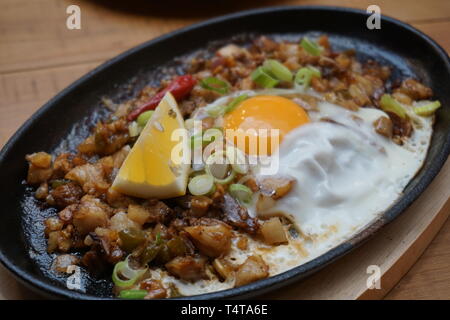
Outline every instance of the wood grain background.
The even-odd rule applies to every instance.
[[[87,72],[113,56],[147,40],[181,27],[215,16],[251,8],[278,5],[327,5],[351,7],[365,9],[372,4],[380,6],[382,13],[402,20],[425,32],[450,52],[450,0],[340,0],[283,0],[279,1],[257,0],[174,1],[122,0],[0,0],[0,148],[28,117],[56,93]],[[387,294],[386,299],[434,299],[450,299],[450,224],[448,220],[425,252],[398,284]],[[66,9],[71,3],[81,6],[82,30],[68,30],[66,26]],[[16,292],[25,291],[20,285],[12,281],[4,269],[0,266],[0,288],[7,279],[9,288]]]

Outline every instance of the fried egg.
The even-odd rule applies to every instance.
[[[295,222],[303,235],[309,238],[317,239],[327,234],[332,230],[336,230],[340,233],[347,233],[368,223],[379,213],[387,209],[399,196],[408,183],[420,168],[425,158],[431,135],[431,120],[424,118],[416,119],[416,127],[413,135],[403,147],[396,144],[391,140],[375,132],[372,123],[381,116],[387,116],[383,111],[371,108],[362,108],[356,113],[326,102],[320,102],[318,111],[310,113],[313,122],[294,130],[286,136],[275,156],[279,158],[279,174],[294,177],[297,182],[289,194],[279,200],[266,214],[280,213]],[[318,121],[324,118],[328,121]]]
[[[269,139],[277,139],[282,140],[284,136],[294,129],[310,121],[304,109],[290,99],[284,97],[272,95],[259,95],[248,99],[239,104],[236,109],[229,113],[224,118],[224,123],[223,128],[226,130],[231,129],[238,133],[242,137],[236,137],[236,141],[241,141],[248,142],[243,146],[238,146],[244,151],[251,154],[266,155],[271,153],[271,141],[267,142],[267,148],[255,148],[255,150],[249,150],[250,141],[255,137],[257,146],[261,146],[263,138],[259,139],[260,132],[270,131],[274,129],[279,130],[278,134],[269,137]],[[276,141],[276,146],[280,142]]]
[[[269,253],[261,253],[275,274],[304,263],[326,252],[362,230],[396,202],[404,189],[421,167],[425,159],[432,133],[432,119],[410,115],[414,123],[414,132],[404,145],[400,146],[389,139],[375,132],[373,122],[381,116],[387,116],[382,110],[371,108],[361,108],[357,111],[351,111],[330,103],[322,101],[318,103],[317,110],[308,112],[311,122],[295,129],[285,136],[279,149],[271,156],[279,161],[277,175],[296,179],[293,188],[286,196],[276,201],[273,207],[264,212],[258,212],[254,207],[249,211],[263,219],[272,216],[282,216],[291,221],[299,233],[299,237],[290,240],[289,244],[271,248]],[[256,173],[258,180],[265,177]]]
[[[411,112],[411,106],[403,106],[413,121],[414,132],[402,146],[375,132],[373,122],[381,116],[388,116],[384,111],[373,108],[361,108],[355,112],[325,101],[317,92],[310,89],[306,92],[319,100],[316,108],[305,110],[291,98],[299,93],[305,94],[302,88],[238,92],[215,101],[212,105],[224,105],[235,97],[244,94],[250,96],[229,114],[217,118],[214,126],[231,129],[248,128],[259,129],[276,128],[280,130],[280,146],[268,154],[271,161],[278,161],[276,176],[289,177],[295,180],[293,187],[287,195],[277,200],[273,206],[263,211],[258,211],[256,207],[258,192],[253,197],[254,201],[247,206],[249,214],[263,220],[273,216],[279,216],[289,222],[284,226],[289,242],[274,247],[243,233],[238,236],[248,238],[247,250],[241,250],[233,243],[231,251],[225,258],[238,265],[244,262],[247,257],[254,254],[260,255],[268,265],[270,277],[305,263],[325,253],[358,233],[394,204],[410,181],[422,166],[428,150],[432,133],[433,117],[420,117]],[[219,285],[221,289],[233,287],[233,283],[221,282],[213,277],[202,286],[201,292],[212,292]],[[259,180],[267,177],[262,165],[252,167],[252,174]],[[186,293],[200,293],[198,289],[184,282],[176,284]],[[201,107],[193,117],[199,119],[207,117]]]

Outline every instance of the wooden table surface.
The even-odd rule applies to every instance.
[[[56,93],[87,72],[108,59],[140,43],[183,26],[219,15],[257,7],[280,5],[327,5],[351,7],[365,9],[372,4],[378,5],[383,13],[407,22],[426,33],[434,39],[449,52],[450,48],[450,0],[444,0],[340,0],[283,0],[279,1],[261,0],[215,0],[178,1],[168,0],[155,2],[144,0],[0,0],[0,148],[27,118]],[[425,252],[398,284],[384,297],[388,299],[450,299],[450,221],[447,221]],[[71,4],[79,5],[81,9],[81,30],[67,30],[66,25],[66,8]],[[0,266],[0,278],[9,277],[4,269]],[[24,290],[20,285],[14,285],[17,291]]]

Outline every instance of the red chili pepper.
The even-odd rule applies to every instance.
[[[169,92],[173,95],[177,102],[187,96],[195,85],[197,81],[192,75],[183,75],[175,78],[172,81],[168,86],[157,93],[147,102],[143,104],[128,114],[128,120],[131,121],[135,120],[141,113],[148,110],[152,110],[156,108],[166,93]]]

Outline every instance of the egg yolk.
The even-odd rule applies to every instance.
[[[231,141],[240,149],[250,155],[269,155],[278,148],[279,144],[287,133],[296,128],[310,121],[307,114],[304,109],[289,99],[277,96],[264,95],[250,98],[244,101],[234,110],[224,117],[224,123],[225,135],[228,141]]]

